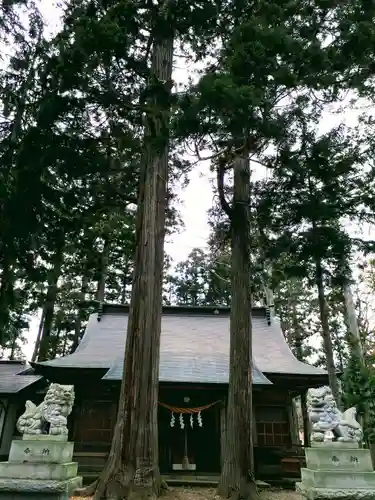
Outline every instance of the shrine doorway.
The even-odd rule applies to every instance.
[[[160,464],[161,472],[190,474],[215,473],[220,473],[220,432],[219,405],[214,405],[202,412],[198,418],[198,413],[179,413],[173,414],[162,408],[159,411],[159,444]]]

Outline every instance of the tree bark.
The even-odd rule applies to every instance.
[[[49,350],[51,346],[51,338],[53,326],[54,312],[58,289],[58,279],[60,278],[63,261],[64,238],[61,238],[58,242],[57,247],[52,262],[52,268],[49,274],[47,291],[45,304],[44,307],[44,320],[43,329],[41,337],[38,357],[38,361],[44,361],[49,359]]]
[[[164,19],[163,26],[163,39],[161,33],[154,41],[151,72],[153,78],[149,85],[157,86],[149,103],[155,110],[146,117],[144,148],[144,157],[141,169],[137,212],[135,261],[123,373],[118,411],[112,444],[108,461],[97,482],[89,487],[76,492],[88,496],[94,492],[94,499],[106,498],[117,499],[128,498],[131,491],[136,498],[152,498],[159,494],[162,485],[158,461],[158,434],[157,421],[160,335],[161,327],[161,306],[166,200],[168,171],[170,96],[172,84],[173,38],[168,20]]]
[[[331,389],[337,405],[340,409],[341,405],[341,401],[339,388],[334,359],[332,341],[329,328],[329,324],[328,307],[325,294],[323,279],[323,271],[320,259],[317,259],[315,264],[316,276],[316,282],[318,290],[318,298],[322,331],[323,343],[326,360],[326,368],[328,373],[329,383]]]
[[[252,305],[251,301],[250,248],[250,168],[248,156],[244,153],[243,157],[237,156],[234,161],[234,179],[233,202],[230,212],[231,223],[232,263],[231,283],[232,299],[230,318],[230,367],[225,441],[225,453],[218,490],[218,494],[224,497],[242,498],[247,500],[256,498],[257,494],[254,475],[253,448],[252,381],[252,336],[251,313]]]

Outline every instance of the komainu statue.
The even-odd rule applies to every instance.
[[[311,429],[311,442],[321,442],[325,441],[327,432],[331,431],[334,435],[335,440],[343,442],[359,442],[363,439],[363,434],[361,426],[356,420],[356,407],[351,408],[342,413],[337,407],[334,397],[330,388],[326,386],[324,387],[309,389],[307,395],[307,408]]]
[[[52,383],[49,388],[42,403],[38,407],[30,401],[26,401],[26,407],[25,411],[18,420],[17,424],[17,428],[21,434],[34,435],[48,434],[51,435],[68,435],[67,418],[72,411],[74,400],[74,385],[63,385]]]

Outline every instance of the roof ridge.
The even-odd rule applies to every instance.
[[[170,314],[193,315],[200,315],[204,316],[211,315],[221,315],[229,316],[231,308],[228,306],[211,305],[199,306],[176,304],[178,305],[164,305],[162,308],[162,315],[165,316]],[[97,312],[97,321],[101,321],[102,317],[107,314],[125,314],[129,313],[130,304],[106,303],[100,303]],[[262,316],[267,317],[267,306],[254,306],[252,309],[252,316]]]

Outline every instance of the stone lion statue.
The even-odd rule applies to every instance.
[[[34,435],[48,434],[53,435],[68,435],[67,418],[72,410],[74,402],[74,385],[63,385],[52,383],[50,386],[42,403],[38,407],[30,401],[26,401],[26,407],[25,411],[18,420],[17,424],[17,428],[21,434]]]
[[[363,434],[361,426],[356,420],[356,408],[353,407],[342,413],[337,407],[334,397],[330,388],[326,386],[324,387],[309,389],[307,395],[307,408],[309,419],[311,426],[311,441],[320,442],[325,441],[326,434],[329,430],[334,434],[335,440],[343,442],[359,442],[363,439]]]

